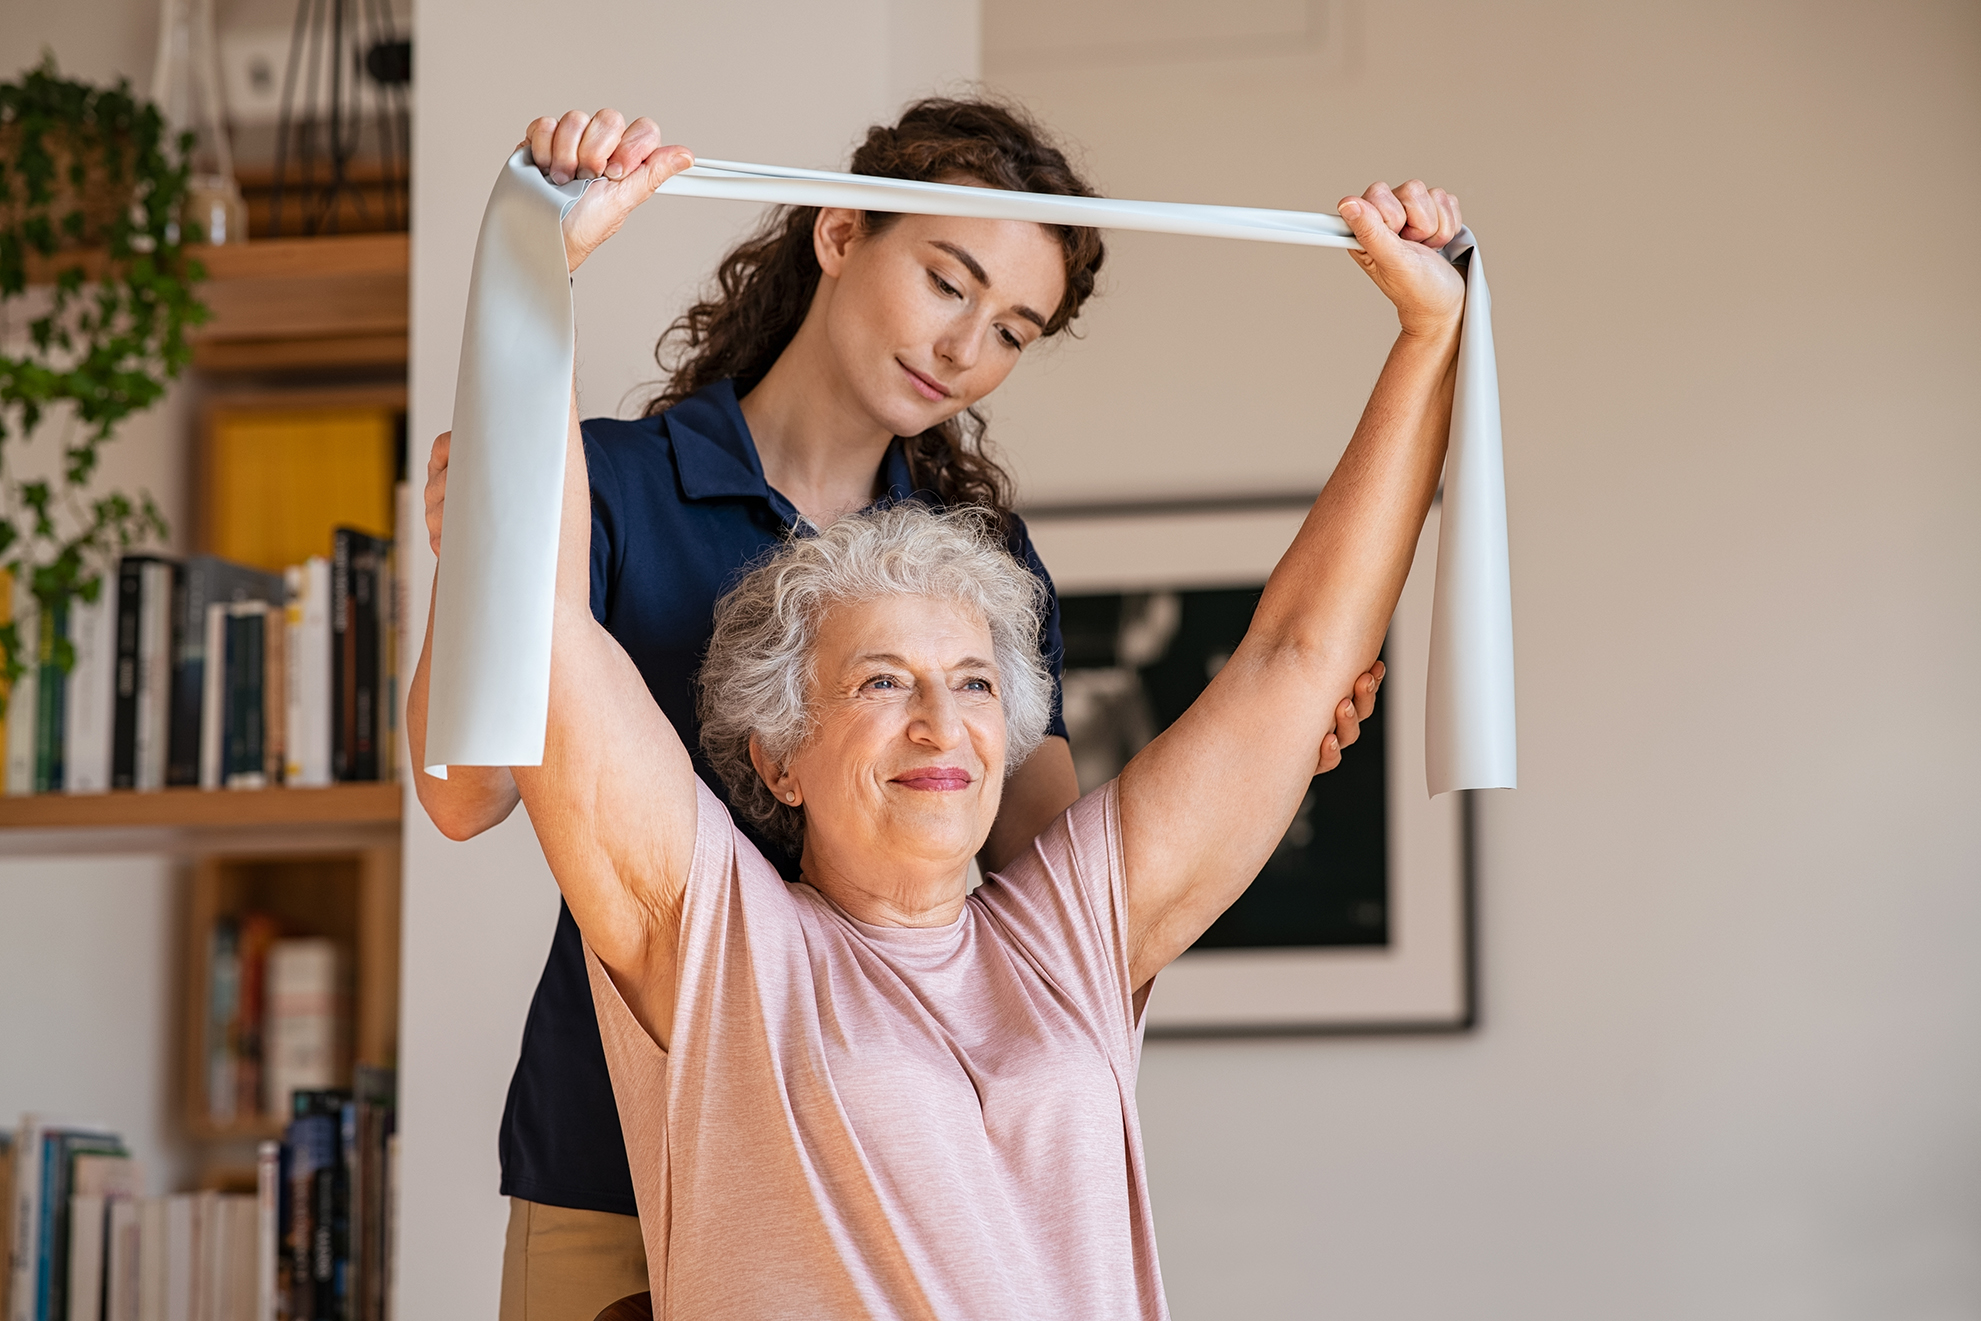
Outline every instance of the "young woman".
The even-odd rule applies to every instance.
[[[1047,736],[1010,776],[980,857],[986,872],[1002,868],[1079,796],[1058,706],[1059,624],[1049,578],[1011,506],[1011,481],[988,452],[978,404],[1004,381],[1029,346],[1066,328],[1091,294],[1104,253],[1095,231],[1010,222],[783,207],[721,261],[712,293],[669,328],[656,351],[669,381],[641,420],[582,423],[591,506],[591,612],[630,657],[707,784],[727,802],[722,780],[702,758],[693,680],[712,632],[715,601],[767,550],[874,504],[912,499],[934,507],[985,506],[1001,521],[1007,547],[1043,584],[1047,606],[1038,644],[1055,682]],[[647,1287],[633,1188],[576,924],[565,906],[530,1013],[501,1128],[502,1192],[513,1200],[502,1291],[504,1321],[588,1321],[609,1302]],[[1020,112],[988,101],[932,99],[911,106],[896,125],[873,128],[849,165],[854,173],[1086,196],[1092,192],[1055,146]],[[692,160],[685,148],[664,146],[655,123],[606,111],[535,120],[526,137],[552,181],[599,177],[563,222],[573,272],[664,179]],[[464,840],[505,819],[520,799],[508,770],[454,768],[446,781],[417,776],[420,802],[447,836]],[[1457,228],[1450,200],[1417,184],[1365,194],[1393,233],[1437,247]],[[1381,666],[1358,679],[1318,754],[1319,770],[1332,769],[1372,708]],[[448,439],[440,437],[429,464],[427,527],[440,551]],[[792,881],[798,861],[788,846],[752,831],[751,840]],[[424,658],[408,706],[410,734],[424,743]]]

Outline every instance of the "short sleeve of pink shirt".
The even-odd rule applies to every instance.
[[[642,1030],[588,946],[593,994],[629,1154],[658,1318],[1165,1318],[1134,1094],[1142,1032],[1128,973],[1117,796],[1112,782],[1080,799],[1015,862],[971,894],[958,921],[941,928],[876,927],[853,920],[808,885],[784,883],[705,787],[699,788],[697,840],[685,897],[670,1052]]]

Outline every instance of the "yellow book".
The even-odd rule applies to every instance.
[[[205,490],[208,549],[221,557],[274,573],[330,551],[333,528],[346,525],[381,537],[392,537],[397,456],[397,416],[392,410],[373,407],[222,411],[211,422]]]

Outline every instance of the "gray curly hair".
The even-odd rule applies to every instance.
[[[915,501],[841,518],[816,536],[792,538],[756,565],[715,607],[714,630],[700,674],[699,716],[703,751],[727,788],[733,809],[770,839],[796,849],[803,841],[804,811],[777,800],[749,757],[752,735],[773,764],[786,765],[813,732],[814,649],[823,620],[834,606],[898,595],[928,596],[978,611],[991,635],[1007,732],[1007,776],[1041,743],[1050,719],[1051,677],[1038,648],[1038,635],[1047,602],[1045,586],[1005,546],[995,513],[972,506],[937,512]]]

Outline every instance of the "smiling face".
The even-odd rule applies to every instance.
[[[914,908],[929,885],[960,899],[969,861],[987,838],[1001,798],[1006,752],[1006,727],[991,634],[978,613],[956,603],[919,596],[896,596],[835,607],[821,625],[813,653],[813,734],[781,770],[756,757],[759,769],[780,801],[795,792],[805,812],[805,878],[844,903],[837,889],[850,883]]]
[[[1027,222],[902,215],[874,233],[862,233],[856,211],[823,210],[813,236],[823,275],[820,292],[826,339],[839,372],[866,413],[897,436],[914,436],[962,412],[1000,385],[1058,307],[1066,287],[1065,258],[1059,242],[1041,226]]]

